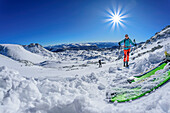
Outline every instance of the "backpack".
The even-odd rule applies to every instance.
[[[131,47],[131,45],[129,46],[125,46],[125,43],[126,39],[124,39],[124,47],[126,48],[127,47]],[[130,39],[128,37],[129,42],[130,44]]]

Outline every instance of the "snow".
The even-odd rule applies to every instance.
[[[20,61],[24,60],[29,61],[33,63],[37,63],[43,61],[44,59],[40,56],[38,55],[25,50],[21,45],[7,44],[2,44],[0,45],[1,53],[1,54],[5,55],[15,60],[19,60]]]
[[[170,92],[170,86],[169,88],[170,83],[168,83],[152,93],[146,96],[131,102],[124,103],[110,104],[103,101],[104,92],[102,92],[104,85],[99,84],[99,87],[95,86],[97,81],[93,73],[87,77],[92,79],[87,80],[76,77],[73,79],[71,79],[56,81],[46,79],[44,80],[39,80],[32,78],[26,78],[22,76],[17,72],[6,67],[0,67],[1,71],[0,72],[1,77],[0,78],[1,81],[6,80],[1,83],[0,89],[1,99],[0,111],[3,113],[12,113],[33,112],[64,113],[103,113],[112,113],[116,112],[120,113],[125,112],[137,112],[164,113],[162,112],[168,113],[170,109],[169,105],[170,100],[169,96]]]
[[[149,44],[144,43],[141,47],[136,48],[132,48],[133,55],[130,55],[129,69],[123,68],[122,59],[116,60],[118,55],[122,56],[122,50],[118,50],[110,51],[111,50],[100,51],[88,50],[90,51],[80,50],[77,51],[69,50],[57,53],[53,53],[45,49],[39,45],[25,46],[10,44],[0,44],[0,49],[0,113],[170,113],[170,82],[168,82],[159,88],[141,98],[129,102],[121,103],[114,102],[109,104],[106,100],[106,93],[114,92],[116,88],[131,88],[140,85],[142,86],[142,90],[145,91],[153,87],[161,81],[163,80],[161,79],[154,83],[150,82],[156,77],[160,77],[166,74],[169,69],[169,65],[165,66],[163,70],[156,71],[156,74],[139,84],[136,83],[128,84],[127,79],[151,69],[158,65],[165,58],[164,53],[165,49],[170,54],[170,38],[167,34],[170,29],[168,28],[158,33],[166,38],[161,38]],[[158,46],[157,41],[160,41],[159,45],[163,47],[150,51],[151,49]],[[98,59],[102,60],[102,68],[98,68]],[[147,48],[140,49],[145,46]],[[137,55],[145,52],[145,54]]]
[[[35,53],[46,58],[47,57],[53,58],[57,58],[57,54],[53,53],[54,52],[49,51],[43,47],[41,45],[32,43],[33,44],[28,45],[24,45],[24,48],[29,51],[33,53]]]

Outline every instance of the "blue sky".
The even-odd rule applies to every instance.
[[[135,38],[137,42],[145,41],[166,26],[170,24],[170,0],[0,0],[0,43],[26,44],[33,43],[39,43],[43,45],[57,44],[66,43],[74,43],[108,41],[119,41],[123,39],[125,34],[128,34],[131,39]],[[116,9],[117,11],[117,6],[122,6],[122,11],[126,12],[130,16],[124,19],[127,21],[124,23],[126,27],[125,28],[121,27],[111,30],[109,25],[103,21],[107,18],[107,14],[106,9]]]

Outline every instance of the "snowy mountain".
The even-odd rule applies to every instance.
[[[153,42],[157,42],[157,44],[161,43],[163,40],[164,39],[169,38],[170,36],[170,25],[167,26],[159,32],[155,33],[155,35],[145,42],[145,46],[147,44],[152,44]]]
[[[0,44],[0,54],[7,56],[15,60],[22,61],[28,61],[34,63],[36,63],[44,61],[43,57],[39,55],[33,53],[24,49],[22,45],[8,44]]]
[[[144,43],[140,44],[135,48],[133,48],[131,54],[133,54],[133,59],[137,58],[138,57],[142,57],[144,54],[149,53],[153,53],[154,51],[158,51],[165,47],[168,52],[168,47],[165,46],[170,44],[169,37],[170,39],[170,25],[168,26],[167,26],[159,32],[157,32],[154,36],[149,39]],[[161,55],[160,58],[162,58]],[[161,54],[163,54],[162,52]]]
[[[50,51],[49,51],[39,44],[37,43],[32,43],[28,45],[23,45],[24,48],[29,51],[36,54],[40,55],[44,57],[56,57],[56,54]]]
[[[114,49],[118,47],[118,43],[116,42],[98,42],[94,43],[81,43],[69,44],[65,44],[50,46],[44,47],[47,49],[53,52],[58,52],[68,50],[101,50],[105,49],[103,50],[110,49]]]
[[[166,72],[170,67],[166,67],[166,69],[158,71],[156,74],[147,79],[144,82],[128,84],[127,79],[136,75],[138,75],[152,69],[165,59],[164,51],[170,52],[170,26],[168,26],[156,34],[145,42],[140,44],[136,47],[132,47],[131,52],[129,65],[129,69],[123,67],[123,48],[119,50],[119,49],[99,51],[91,49],[89,50],[68,49],[62,52],[52,53],[54,52],[49,52],[55,50],[55,46],[49,51],[38,44],[23,45],[7,44],[0,44],[0,113],[146,113],[144,112],[153,113],[170,113],[170,86],[169,88],[170,82],[168,82],[161,87],[149,94],[133,101],[122,103],[109,103],[105,101],[106,97],[106,93],[114,91],[115,87],[119,89],[133,87],[142,86],[142,88],[147,89],[154,86],[156,83],[151,82],[156,76],[160,76],[167,73]],[[71,45],[79,48],[83,47],[91,47],[93,48],[91,44],[72,44],[67,46],[63,44],[60,48],[70,48]],[[109,43],[98,44],[96,42],[94,48],[104,48]],[[102,60],[102,68],[98,68],[98,59]],[[33,65],[24,65],[23,61],[32,62]],[[111,47],[112,43],[111,44],[106,47]]]

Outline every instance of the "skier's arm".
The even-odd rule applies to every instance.
[[[124,42],[124,38],[123,40],[119,42],[120,44]]]
[[[134,44],[131,40],[130,38],[130,43],[134,46],[136,46],[136,44]]]

